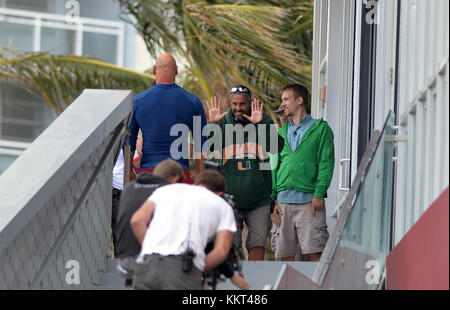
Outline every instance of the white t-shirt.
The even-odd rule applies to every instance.
[[[123,190],[124,174],[124,161],[123,150],[121,149],[114,167],[113,170],[112,181],[112,187],[120,190]],[[134,157],[135,160],[139,156],[138,152],[135,152]]]
[[[185,252],[189,240],[189,244],[196,254],[194,260],[194,264],[199,270],[203,271],[205,266],[205,255],[204,250],[208,242],[214,239],[218,232],[224,230],[236,232],[236,224],[232,207],[222,198],[205,188],[198,186],[186,184],[172,184],[157,189],[148,199],[154,202],[156,206],[148,229],[144,238],[140,258],[148,254],[159,254],[163,256],[172,255],[179,255]]]

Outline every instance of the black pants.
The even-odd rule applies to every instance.
[[[117,218],[121,193],[123,191],[113,188],[112,195],[112,208],[111,225],[113,241],[114,251],[114,255],[117,255],[117,249],[116,251],[117,245],[117,239],[116,232]]]

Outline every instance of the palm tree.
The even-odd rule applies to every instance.
[[[138,72],[124,68],[98,60],[86,57],[52,55],[48,53],[21,53],[9,51],[12,57],[6,58],[4,53],[0,53],[0,77],[8,80],[12,80],[24,85],[26,90],[38,96],[41,95],[51,111],[58,115],[72,102],[78,97],[85,88],[114,89],[130,89],[137,93],[142,91],[149,87],[153,84],[155,77],[151,74]]]
[[[263,0],[254,1],[176,0],[119,0],[122,8],[123,19],[133,24],[145,41],[148,50],[155,58],[159,50],[175,53],[187,60],[189,81],[196,80],[198,87],[194,90],[200,98],[206,99],[217,93],[223,98],[222,102],[228,102],[228,90],[232,85],[241,84],[248,85],[256,95],[266,103],[266,108],[273,108],[278,105],[282,86],[298,82],[310,87],[311,75],[312,28],[313,4],[311,0],[281,0],[277,1]]]
[[[245,1],[185,0],[119,0],[122,10],[122,18],[133,24],[145,41],[148,50],[155,58],[160,49],[181,55],[188,64],[181,84],[198,95],[204,101],[214,95],[220,95],[225,108],[229,100],[228,91],[231,86],[238,84],[244,84],[250,87],[255,95],[264,102],[267,112],[279,105],[280,90],[284,85],[298,82],[310,87],[311,75],[312,28],[313,5],[311,0],[249,0]],[[151,86],[154,80],[154,75],[130,70],[90,58],[71,56],[57,56],[46,53],[12,53],[13,57],[8,58],[0,51],[0,77],[15,80],[26,86],[30,92],[41,94],[50,108],[58,114],[78,96],[84,88],[95,88],[132,89],[137,93]]]

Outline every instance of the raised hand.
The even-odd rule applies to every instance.
[[[220,113],[221,101],[219,97],[219,99],[214,96],[214,97],[211,98],[211,103],[207,102],[207,103],[209,110],[209,122],[214,123],[216,123],[221,120],[224,116],[228,114],[228,112]]]
[[[263,115],[262,108],[263,110],[263,105],[264,104],[260,103],[258,99],[253,99],[252,103],[251,104],[251,116],[243,115],[244,117],[252,123],[254,124],[259,122],[263,119]]]

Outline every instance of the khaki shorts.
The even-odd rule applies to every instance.
[[[301,253],[306,254],[322,252],[328,240],[329,234],[327,230],[326,217],[326,208],[316,211],[315,216],[312,216],[312,203],[298,204],[286,204],[278,202],[278,205],[284,213],[281,216],[281,226],[272,228],[272,246],[275,247],[275,255],[276,259],[291,256],[296,256],[297,246],[300,245]]]

